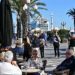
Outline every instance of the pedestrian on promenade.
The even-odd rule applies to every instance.
[[[38,36],[34,35],[32,40],[32,44],[31,42],[33,48],[38,47],[39,47],[40,43],[40,38],[39,40]]]
[[[72,33],[69,37],[68,42],[69,40],[69,50],[70,48],[71,47],[75,47],[75,35],[74,37]]]
[[[32,49],[31,45],[27,42],[27,38],[25,38],[23,39],[24,43],[24,48],[23,59],[25,59],[27,61],[31,56]]]
[[[58,56],[59,58],[60,54],[59,49],[60,43],[59,45],[60,41],[60,37],[56,34],[54,34],[53,37],[53,43],[54,49],[55,57]]]
[[[44,39],[40,39],[40,48],[41,58],[44,58],[44,43],[45,43]]]

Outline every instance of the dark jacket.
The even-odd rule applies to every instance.
[[[32,50],[32,49],[29,43],[26,43],[24,46],[24,51],[23,58],[25,59],[26,56],[27,60],[31,57],[31,54],[30,54]]]
[[[70,40],[69,49],[71,47],[75,47],[75,39],[70,39],[69,42]]]
[[[59,47],[59,40],[57,36],[53,36],[53,44],[55,47]]]
[[[73,56],[69,57],[71,58],[66,59],[59,65],[58,65],[56,69],[59,71],[67,69],[70,69],[70,74],[68,75],[74,75],[75,69],[75,57]]]
[[[33,39],[32,42],[32,47],[39,47],[40,43],[40,41],[37,37],[36,39]]]

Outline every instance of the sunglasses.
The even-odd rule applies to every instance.
[[[37,53],[33,53],[33,55],[37,55]]]
[[[70,55],[72,53],[67,52],[66,55]]]

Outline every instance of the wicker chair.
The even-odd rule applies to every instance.
[[[53,74],[51,75],[69,75],[69,69],[65,69],[67,70],[59,71],[53,71]]]

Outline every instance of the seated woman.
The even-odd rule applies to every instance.
[[[40,64],[40,60],[38,56],[38,52],[36,48],[33,48],[32,52],[31,57],[28,61],[29,66],[32,67],[38,68],[43,64]]]
[[[36,69],[40,68],[42,64],[39,63],[41,63],[39,57],[38,56],[38,52],[36,48],[33,48],[32,50],[31,57],[28,61],[27,64],[28,62],[28,67],[31,68],[29,67],[33,68],[37,68]],[[39,75],[41,74],[37,72],[35,73],[29,73],[26,75]]]

